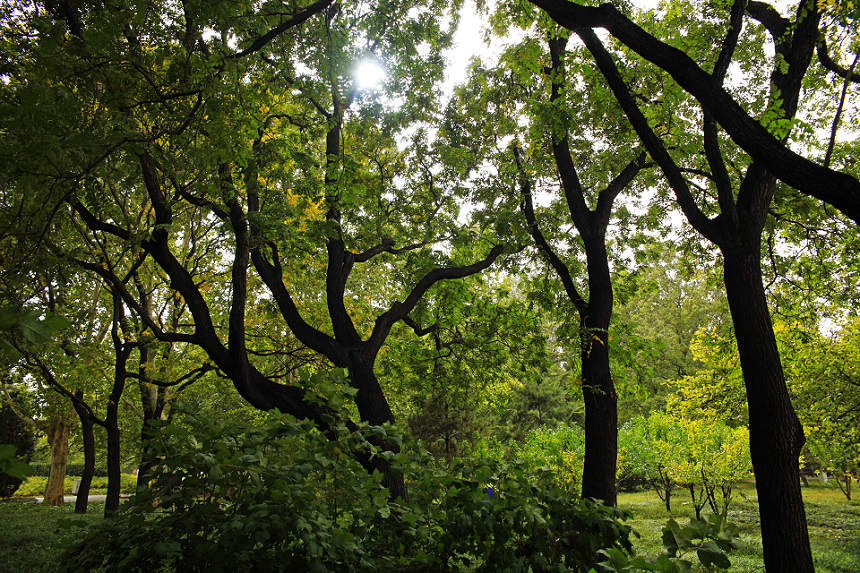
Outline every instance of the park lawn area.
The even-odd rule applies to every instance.
[[[104,503],[89,503],[88,514],[80,515],[74,514],[74,503],[67,503],[60,507],[51,507],[31,502],[27,503],[12,498],[0,503],[0,566],[0,573],[51,573],[56,571],[56,558],[64,548],[83,537],[86,532],[86,525],[98,522],[103,519]]]
[[[55,558],[63,548],[84,536],[86,525],[102,520],[103,504],[91,503],[88,515],[74,515],[72,503],[56,508],[13,500],[0,502],[0,573],[46,573],[55,571]],[[849,501],[834,487],[812,482],[808,488],[803,488],[813,555],[818,572],[860,573],[860,501]],[[619,506],[633,515],[628,522],[641,536],[633,541],[637,554],[653,558],[662,552],[661,529],[670,516],[683,524],[693,515],[693,509],[686,502],[686,490],[675,490],[673,498],[673,512],[667,515],[662,502],[653,491],[619,494]],[[755,492],[752,484],[743,484],[736,493],[729,519],[741,527],[740,548],[731,554],[732,571],[744,572],[763,571]],[[690,555],[690,561],[697,562],[695,555]]]
[[[811,481],[809,487],[802,487],[806,510],[811,546],[817,572],[860,573],[860,500],[847,501],[835,485],[827,485]],[[683,526],[695,515],[686,490],[678,489],[673,492],[671,514],[667,513],[663,503],[652,490],[632,493],[619,493],[618,500],[619,507],[633,514],[628,522],[641,536],[633,541],[637,554],[653,559],[662,552],[662,528],[671,516]],[[763,572],[762,550],[758,522],[757,498],[753,483],[742,483],[735,491],[729,513],[729,520],[741,528],[740,547],[729,555],[732,565],[730,571],[747,572]],[[697,564],[697,557],[693,554],[686,558]],[[704,509],[703,518],[710,510]]]

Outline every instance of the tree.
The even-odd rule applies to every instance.
[[[606,235],[610,224],[632,227],[628,212],[614,213],[616,200],[622,192],[631,190],[640,172],[649,167],[644,152],[627,148],[632,134],[619,110],[600,104],[606,97],[592,81],[593,70],[580,66],[577,50],[569,50],[567,38],[556,28],[539,23],[537,37],[528,37],[502,54],[500,66],[488,71],[476,65],[470,83],[462,88],[461,101],[452,106],[445,121],[450,147],[480,150],[463,165],[468,171],[477,171],[489,160],[499,173],[498,182],[476,194],[476,199],[493,206],[489,210],[499,226],[510,226],[512,234],[524,230],[543,260],[556,274],[568,301],[578,316],[578,344],[585,417],[586,455],[581,494],[615,505],[617,395],[610,368],[610,323],[613,307],[613,287],[610,269],[611,239]],[[536,212],[533,195],[548,191],[560,197],[544,216]],[[494,115],[492,139],[484,135],[487,109]],[[573,225],[570,233],[542,230],[553,225]],[[510,221],[518,203],[526,226]],[[503,10],[495,16],[500,27],[508,14]],[[519,186],[519,193],[514,197],[506,188]],[[514,137],[510,149],[497,149]],[[527,28],[533,21],[524,18],[519,24]],[[483,144],[474,141],[481,137],[488,139]]]
[[[597,19],[577,24],[573,14],[583,14],[575,4],[538,3],[556,9],[550,12],[563,24],[573,29],[586,45],[621,106],[652,158],[660,167],[690,225],[721,250],[725,285],[735,329],[749,407],[751,453],[756,476],[766,566],[775,569],[813,570],[798,474],[798,459],[804,442],[803,429],[791,404],[762,283],[761,256],[762,233],[777,186],[776,172],[786,181],[835,206],[857,221],[859,214],[856,200],[857,182],[850,176],[824,168],[792,153],[778,139],[788,138],[798,109],[800,92],[820,36],[821,15],[811,1],[798,2],[793,20],[784,17],[766,3],[736,1],[729,12],[728,31],[722,34],[703,25],[699,41],[708,42],[717,55],[712,74],[706,74],[679,50],[663,51],[665,45],[647,41],[647,46],[673,57],[681,68],[705,80],[696,86],[685,82],[686,77],[676,73],[672,76],[686,89],[697,94],[701,106],[705,184],[716,197],[718,215],[709,215],[709,207],[698,202],[683,170],[650,124],[612,57],[592,29],[580,26],[597,24]],[[768,94],[762,118],[771,132],[747,115],[732,101],[720,107],[712,103],[727,94],[722,86],[732,60],[743,43],[741,34],[745,13],[762,24],[771,36],[777,55],[770,65],[770,76],[761,88]],[[733,177],[720,144],[718,121],[751,156],[748,166]],[[821,178],[811,185],[812,178],[800,181],[794,168],[817,174],[843,189],[838,198],[820,191]],[[756,131],[755,145],[739,136],[734,121],[740,121],[749,132]],[[613,22],[630,23],[616,11],[592,8]],[[756,144],[769,150],[761,153]]]
[[[671,511],[671,497],[680,477],[675,474],[675,462],[682,454],[685,448],[685,436],[676,419],[662,412],[653,412],[647,416],[638,416],[621,427],[619,434],[619,471],[621,475],[628,473],[643,475],[664,503],[667,512]]]
[[[684,447],[678,452],[673,464],[673,473],[689,490],[697,519],[701,519],[701,510],[707,503],[713,512],[725,519],[728,512],[734,485],[750,475],[751,468],[748,432],[746,427],[731,428],[721,422],[706,418],[688,419],[681,418],[675,420],[684,435]]]
[[[799,333],[802,344],[798,349],[797,358],[788,370],[800,416],[808,437],[807,447],[811,455],[811,461],[819,463],[821,468],[832,473],[835,481],[847,499],[851,499],[852,483],[860,470],[860,400],[857,395],[860,384],[860,356],[858,352],[860,340],[860,322],[854,317],[842,324],[840,329],[825,337],[816,332]]]
[[[683,251],[681,246],[657,244],[651,247],[630,279],[631,293],[614,314],[616,341],[613,346],[621,356],[615,373],[629,398],[623,401],[629,412],[626,417],[663,409],[667,399],[667,388],[676,387],[676,382],[699,374],[702,368],[714,368],[702,355],[701,346],[714,333],[731,326],[724,294],[714,282],[709,269],[702,265],[697,253]],[[703,388],[719,382],[710,377]],[[704,407],[703,402],[696,402],[696,407]],[[715,386],[712,394],[717,395],[719,391]]]
[[[117,251],[137,250],[156,264],[188,308],[194,324],[172,332],[155,323],[121,279],[132,261],[116,269],[92,260],[87,268],[99,274],[159,341],[198,345],[248,402],[260,409],[279,409],[327,427],[333,411],[309,389],[282,383],[264,374],[257,366],[247,324],[253,275],[263,282],[285,325],[303,345],[348,371],[360,419],[376,426],[394,419],[373,366],[394,324],[408,317],[422,297],[439,281],[459,278],[485,270],[503,250],[455,223],[457,182],[427,166],[437,163],[418,133],[410,156],[397,150],[396,134],[432,116],[434,81],[442,72],[440,53],[450,38],[433,16],[443,9],[442,3],[386,3],[378,9],[357,3],[321,0],[284,14],[279,1],[257,6],[182,3],[181,12],[165,21],[166,3],[140,14],[131,7],[51,5],[47,14],[23,11],[4,34],[22,42],[4,91],[5,104],[17,119],[8,125],[18,142],[41,143],[5,147],[4,156],[25,161],[8,176],[20,189],[55,189],[63,212],[89,231],[91,237]],[[222,257],[214,277],[219,293],[199,281],[192,264],[182,258],[183,225],[194,211],[215,222],[206,240]],[[350,70],[362,57],[382,60],[389,68],[391,93],[410,93],[401,109],[392,110],[360,90]],[[396,262],[386,293],[369,301],[374,317],[356,321],[353,268],[389,269]],[[294,288],[297,278],[313,270],[322,275],[306,298],[324,301],[324,322],[318,322]],[[380,457],[364,458],[368,470],[382,470],[394,496],[405,494],[403,483]],[[59,146],[43,115],[33,123],[34,105],[46,111],[67,136]],[[125,204],[149,205],[138,219],[122,211]],[[433,249],[433,242],[445,238],[452,248]],[[230,309],[219,322],[216,306]],[[401,185],[400,174],[409,172],[408,185]],[[227,38],[237,38],[239,49],[232,49]],[[412,199],[404,203],[392,200],[397,194]],[[40,31],[24,39],[21,29]]]

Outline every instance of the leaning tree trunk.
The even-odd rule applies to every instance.
[[[373,362],[362,358],[353,359],[348,370],[351,384],[358,390],[355,399],[361,420],[372,425],[380,425],[394,422],[394,417],[373,369]],[[407,492],[403,475],[391,466],[390,462],[379,456],[375,456],[372,461],[373,467],[381,472],[383,479],[383,485],[389,490],[391,499],[407,499]],[[398,452],[399,448],[394,442],[382,442],[376,443],[372,440],[373,445],[389,451]]]
[[[756,481],[765,564],[769,571],[813,572],[813,566],[799,476],[799,455],[805,440],[802,428],[791,403],[782,368],[763,286],[758,243],[753,242],[752,246],[724,250],[724,278],[746,390],[749,411],[750,451]]]
[[[66,469],[69,451],[70,423],[62,416],[55,416],[49,423],[46,429],[46,433],[51,453],[51,462],[49,474],[44,496],[44,501],[47,505],[54,506],[62,505],[64,501],[64,489]]]
[[[92,419],[84,407],[76,401],[73,401],[73,406],[79,418],[81,424],[84,454],[84,468],[81,476],[81,480],[76,494],[75,513],[86,513],[88,506],[88,499],[95,467],[95,453],[94,424]],[[76,396],[79,400],[82,396],[82,392],[77,392]]]

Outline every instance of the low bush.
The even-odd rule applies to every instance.
[[[31,476],[24,481],[15,492],[14,495],[23,497],[42,496],[44,493],[48,478],[43,476]],[[135,493],[137,477],[132,474],[121,474],[121,478],[120,493],[129,495]],[[108,477],[94,477],[91,484],[90,494],[101,493],[105,493],[108,481]],[[64,493],[71,496],[73,492],[73,484],[75,479],[79,479],[79,476],[70,475],[66,475],[64,482]]]
[[[50,463],[31,463],[32,475],[46,477],[50,475]],[[66,465],[66,471],[67,475],[79,476],[83,474],[84,468],[84,464],[80,463],[71,463]],[[107,468],[103,465],[94,467],[94,476],[99,477],[107,477]]]
[[[136,496],[112,519],[93,529],[84,541],[68,549],[61,559],[64,571],[205,571],[542,571],[586,571],[601,558],[600,549],[630,550],[629,528],[619,522],[623,512],[572,498],[554,486],[552,477],[527,472],[520,466],[458,465],[453,468],[437,467],[423,455],[372,451],[391,460],[403,471],[410,489],[409,500],[390,501],[378,475],[369,475],[346,453],[356,448],[373,451],[366,434],[390,441],[399,439],[381,427],[365,428],[362,433],[343,433],[340,442],[330,442],[309,425],[273,414],[262,428],[247,430],[223,424],[198,426],[192,434],[177,425],[165,427],[164,459],[170,462],[160,467],[150,490]]]

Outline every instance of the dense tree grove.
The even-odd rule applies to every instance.
[[[243,568],[338,570],[583,570],[632,548],[615,505],[618,487],[652,487],[670,510],[680,495],[723,534],[735,484],[754,476],[767,570],[813,571],[799,472],[828,471],[848,499],[859,466],[860,357],[858,353],[860,177],[858,158],[860,6],[835,0],[799,0],[789,7],[755,0],[665,0],[649,10],[623,2],[596,6],[560,0],[478,2],[485,42],[456,86],[447,79],[463,4],[436,0],[198,1],[0,1],[0,349],[4,425],[24,424],[45,433],[51,466],[45,498],[60,505],[69,455],[84,462],[76,511],[83,512],[96,465],[107,469],[109,519],[84,552],[69,553],[68,570],[96,570],[122,559],[140,568]],[[121,470],[137,469],[137,501],[120,511]],[[30,449],[25,440],[0,458],[17,475]],[[723,547],[711,544],[699,554],[704,565],[724,563]],[[134,541],[117,534],[118,528],[135,528]]]

